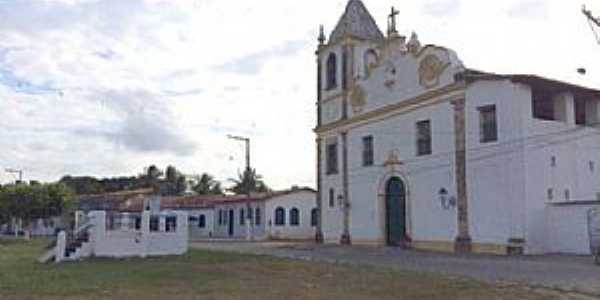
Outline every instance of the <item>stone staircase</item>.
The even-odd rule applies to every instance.
[[[49,250],[37,259],[39,263],[48,263],[52,261],[56,262],[75,261],[91,256],[90,234],[90,230],[93,226],[90,222],[86,222],[74,231],[68,232],[63,231],[58,234],[56,240],[52,241],[47,248]]]

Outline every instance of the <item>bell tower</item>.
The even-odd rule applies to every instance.
[[[327,39],[323,27],[320,28],[318,40],[317,57],[317,129],[332,126],[349,118],[353,112],[349,110],[351,92],[356,80],[363,75],[367,59],[375,53],[375,48],[385,42],[385,37],[377,25],[374,19],[361,0],[348,0],[344,13]],[[318,242],[322,241],[323,235],[321,223],[323,214],[322,198],[324,190],[329,190],[330,186],[324,186],[324,182],[341,182],[340,186],[336,187],[337,196],[343,216],[342,230],[340,240],[341,244],[351,244],[350,229],[350,204],[348,182],[348,157],[347,132],[336,133],[317,137],[317,186],[318,192],[317,204],[320,214],[316,237]],[[324,173],[322,168],[330,157],[335,157],[335,172],[328,171]],[[322,149],[336,149],[334,154],[326,153]],[[341,173],[337,171],[338,160]],[[333,143],[336,147],[328,147]]]

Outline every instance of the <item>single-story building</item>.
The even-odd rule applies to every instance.
[[[251,194],[249,198],[245,195],[211,195],[177,196],[170,197],[153,195],[144,190],[101,195],[88,195],[80,198],[80,207],[81,211],[100,210],[111,212],[120,212],[137,213],[148,210],[155,212],[162,211],[185,211],[189,217],[188,221],[190,240],[201,240],[214,238],[223,239],[247,239],[247,232],[251,233],[251,237],[256,240],[275,239],[297,239],[306,240],[315,238],[318,214],[316,204],[316,191],[306,187],[293,187],[287,190]]]
[[[248,234],[255,240],[274,239],[311,239],[315,238],[317,220],[316,193],[313,189],[295,187],[289,190],[252,195],[249,200],[244,196],[238,196],[216,202],[214,207],[215,229],[214,236],[218,238],[233,238],[240,239],[247,238]]]

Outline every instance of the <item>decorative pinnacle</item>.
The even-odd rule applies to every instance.
[[[319,45],[324,45],[325,41],[326,41],[326,37],[324,31],[324,26],[322,25],[320,25],[319,30],[319,38],[318,36]]]

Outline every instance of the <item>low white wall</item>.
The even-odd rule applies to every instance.
[[[188,249],[188,214],[185,212],[175,212],[171,214],[160,214],[159,231],[150,231],[150,212],[146,212],[142,213],[141,230],[129,229],[124,225],[122,229],[114,230],[107,230],[106,225],[106,212],[102,211],[90,212],[91,221],[94,222],[94,226],[91,230],[90,240],[91,240],[92,255],[99,257],[114,257],[118,258],[127,257],[139,257],[169,255],[180,255],[186,253]],[[175,232],[165,232],[165,217],[173,215],[177,216],[177,223]]]
[[[546,208],[546,233],[547,241],[545,247],[547,253],[555,253],[574,254],[587,255],[591,254],[590,245],[587,214],[590,209],[595,208],[600,208],[600,205],[579,205],[557,206],[551,205]]]

